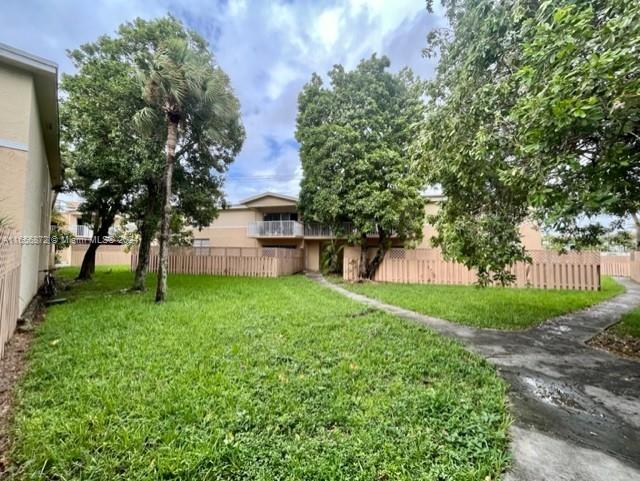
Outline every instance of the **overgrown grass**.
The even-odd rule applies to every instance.
[[[169,302],[155,306],[152,296],[121,292],[131,281],[129,272],[99,270],[94,281],[71,287],[66,304],[52,307],[38,330],[29,358],[30,368],[18,388],[12,431],[12,479],[110,480],[205,479],[246,480],[472,480],[496,479],[507,463],[507,415],[505,407],[505,385],[487,363],[431,331],[377,311],[369,310],[299,276],[271,279],[171,276]]]
[[[514,329],[526,328],[540,323],[549,318],[584,308],[624,292],[624,287],[608,277],[602,278],[602,289],[598,291],[581,291],[503,288],[497,287],[481,288],[474,286],[459,286],[376,283],[362,283],[356,284],[342,283],[339,278],[333,277],[332,281],[341,283],[346,289],[392,304],[429,315],[459,323],[483,328]]]
[[[620,321],[620,322],[611,327],[611,330],[616,334],[624,336],[630,336],[640,338],[640,308],[636,308],[623,316]]]

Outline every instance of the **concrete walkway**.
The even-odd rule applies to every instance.
[[[618,320],[622,314],[640,304],[640,285],[625,279],[617,279],[627,288],[625,293],[588,309],[555,318],[537,327],[520,331],[504,331],[471,328],[403,309],[354,293],[327,281],[321,275],[307,274],[311,279],[347,297],[370,306],[425,325],[447,336],[458,339],[471,350],[485,357],[497,367],[500,373],[511,385],[510,394],[511,410],[515,418],[511,433],[512,437],[513,469],[505,477],[505,481],[640,481],[640,364],[587,346],[586,341]]]

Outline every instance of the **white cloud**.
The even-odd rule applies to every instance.
[[[279,98],[286,86],[300,76],[300,73],[290,65],[284,62],[280,62],[274,66],[269,73],[270,77],[267,89],[268,96],[273,100]]]
[[[247,10],[247,4],[246,0],[230,0],[228,5],[229,13],[232,17],[243,17]]]
[[[336,7],[321,12],[314,22],[313,30],[315,35],[320,41],[325,50],[330,51],[338,39],[340,30],[340,24],[344,13],[344,9]]]
[[[0,31],[0,41],[59,62],[62,71],[72,71],[71,63],[66,59],[65,50],[95,39],[98,35],[114,33],[119,24],[137,17],[153,18],[170,12],[207,37],[219,63],[230,76],[233,87],[241,102],[247,137],[244,148],[230,169],[231,180],[226,189],[232,201],[262,190],[278,190],[293,194],[297,192],[301,173],[297,150],[293,141],[298,93],[313,71],[323,75],[337,62],[351,69],[362,59],[376,52],[390,55],[394,71],[407,64],[427,76],[434,66],[420,56],[428,28],[441,20],[425,13],[424,2],[420,0],[349,0],[333,2],[329,5],[314,1],[300,2],[231,0],[227,3],[215,3],[210,0],[130,0],[85,2],[81,0],[51,0],[47,2],[10,2],[3,6],[3,27]],[[273,144],[280,146],[276,153],[272,151]]]

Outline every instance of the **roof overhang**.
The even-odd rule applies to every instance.
[[[299,198],[278,193],[270,192],[265,192],[260,194],[244,199],[239,202],[240,205],[245,205],[267,197],[272,197],[287,201],[297,203]]]
[[[62,186],[62,166],[59,147],[58,87],[58,67],[56,63],[4,44],[0,42],[0,63],[4,64],[29,73],[33,76],[36,99],[43,135],[43,140],[48,161],[51,180],[54,189]]]

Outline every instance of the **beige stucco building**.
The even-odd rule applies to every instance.
[[[303,223],[297,209],[297,198],[271,192],[268,192],[243,200],[227,209],[221,211],[219,217],[207,228],[194,232],[194,247],[273,247],[304,248],[305,269],[315,271],[320,269],[320,255],[322,247],[332,239],[332,233],[327,227]],[[531,250],[542,249],[541,234],[534,225],[527,223],[521,226],[522,241],[526,249]],[[425,198],[425,213],[430,214],[435,213],[442,198],[437,196],[433,196]],[[430,248],[429,239],[434,233],[433,227],[425,223],[423,230],[424,235],[421,244],[416,248]],[[376,240],[375,236],[371,236],[370,241],[374,246]]]
[[[17,235],[23,237],[20,255],[20,266],[19,308],[21,312],[36,293],[43,277],[42,270],[49,267],[51,249],[46,243],[38,240],[38,236],[48,236],[50,231],[50,218],[54,189],[61,184],[62,176],[59,150],[57,88],[57,64],[5,45],[0,45],[0,215]]]
[[[74,238],[71,246],[56,252],[56,264],[60,266],[80,266],[82,262],[87,249],[94,235],[92,225],[85,220],[80,209],[81,201],[58,199],[55,207],[63,223],[61,229],[69,232]],[[129,265],[131,261],[130,250],[115,241],[111,244],[101,245],[96,254],[96,265],[115,265],[122,264]],[[109,230],[109,236],[115,235],[117,230],[127,230],[133,233],[136,228],[135,224],[126,222],[122,215],[116,215],[114,224]]]

